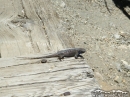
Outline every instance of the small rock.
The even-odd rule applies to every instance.
[[[84,24],[87,24],[88,21],[84,21]]]
[[[124,79],[121,81],[125,84],[126,84],[126,80]]]
[[[42,59],[41,62],[42,63],[46,63],[48,61],[46,59]]]
[[[98,72],[95,72],[95,76],[102,80],[104,80],[103,76]]]
[[[121,45],[117,47],[120,49],[128,49],[128,46],[126,45]]]
[[[116,76],[114,80],[114,82],[119,83],[122,81],[122,78],[118,76]]]
[[[45,97],[50,97],[54,95],[45,95],[47,96],[42,96]]]
[[[115,34],[114,37],[116,39],[120,39],[120,35],[119,34]]]
[[[122,66],[118,63],[116,63],[116,67],[118,71],[118,72],[122,72],[121,67]]]
[[[109,27],[114,27],[115,29],[115,24],[111,22],[109,25],[111,26]]]
[[[124,37],[128,36],[128,33],[121,31],[119,32],[122,37]]]
[[[128,71],[127,76],[130,77],[130,72],[129,73]]]
[[[71,93],[70,92],[66,92],[62,94],[65,96],[71,95]]]
[[[105,40],[106,38],[106,36],[103,36],[102,39]]]
[[[66,4],[62,1],[60,5],[62,8],[65,8]]]
[[[123,60],[121,60],[122,64],[123,64],[122,69],[127,70],[125,71],[129,71],[130,69],[130,65],[128,64],[129,63]]]
[[[125,65],[129,65],[127,64],[129,63],[123,60],[120,61]]]
[[[84,44],[87,44],[85,41]]]
[[[92,71],[95,72],[95,70],[96,69],[92,68]]]
[[[95,76],[90,72],[87,72],[87,77],[92,78]]]

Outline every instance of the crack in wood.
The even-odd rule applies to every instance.
[[[28,65],[33,64],[40,63],[40,61],[34,61],[36,62],[31,62],[23,63],[15,65],[3,67],[0,67],[0,69],[8,68],[18,66],[24,65]],[[73,65],[82,65],[80,64],[85,65],[87,64],[81,61],[83,60],[79,61],[81,63],[79,64],[76,63],[72,64],[68,64],[72,66]],[[58,62],[59,64],[59,61],[51,61],[43,64],[46,64],[49,63],[47,64],[52,63],[57,63]],[[64,60],[67,62],[68,62],[68,60]],[[42,59],[38,59],[36,60],[40,60]],[[32,59],[31,58],[31,60],[32,60]],[[69,60],[69,62],[70,62],[70,61]],[[72,62],[73,62],[73,61],[72,60]],[[88,66],[88,68],[89,68],[89,67]]]
[[[34,85],[38,84],[47,83],[60,82],[66,81],[68,79],[61,79],[63,80],[58,80],[50,81],[40,82],[28,83],[22,84],[12,85],[4,86],[0,86],[0,88],[6,88],[10,87],[23,86]]]
[[[51,73],[63,71],[69,70],[80,69],[84,69],[89,67],[84,67],[76,68],[78,67],[74,67],[72,68],[68,68],[59,70],[48,72],[42,72],[33,74],[25,75],[16,76],[12,76],[8,77],[9,76],[3,78],[12,78],[17,77],[26,76],[37,75],[47,73]]]
[[[0,67],[0,69],[8,68],[18,66],[24,65],[28,65],[32,64],[41,63],[40,61],[34,61],[36,62],[31,62],[23,63],[15,65],[3,67]],[[40,58],[39,60],[41,60]]]

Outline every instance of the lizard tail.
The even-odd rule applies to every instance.
[[[56,52],[55,54],[48,55],[46,56],[41,57],[43,58],[47,58],[58,57],[58,54]]]
[[[18,58],[31,59],[36,59],[47,58],[58,57],[58,55],[57,54],[53,54],[51,55],[44,56],[38,57],[16,57]]]
[[[36,59],[45,58],[43,57],[16,57],[18,58],[29,59]]]

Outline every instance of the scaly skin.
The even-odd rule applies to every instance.
[[[64,59],[64,57],[75,57],[76,60],[78,57],[84,58],[83,57],[83,56],[79,54],[85,53],[87,51],[83,48],[70,48],[68,49],[59,51],[56,53],[50,55],[39,57],[33,57],[28,59],[36,59],[45,58],[49,58],[58,57],[59,60]],[[27,57],[22,57],[25,58]]]

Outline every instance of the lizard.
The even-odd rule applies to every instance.
[[[76,60],[78,57],[84,58],[82,55],[79,54],[85,53],[86,51],[84,48],[69,48],[64,50],[60,50],[60,51],[58,51],[57,53],[51,54],[46,56],[41,56],[41,57],[22,57],[22,58],[28,58],[28,59],[53,58],[53,57],[58,57],[59,60],[61,61],[61,59],[64,59],[64,57],[75,57]],[[20,58],[21,58],[21,57]]]

